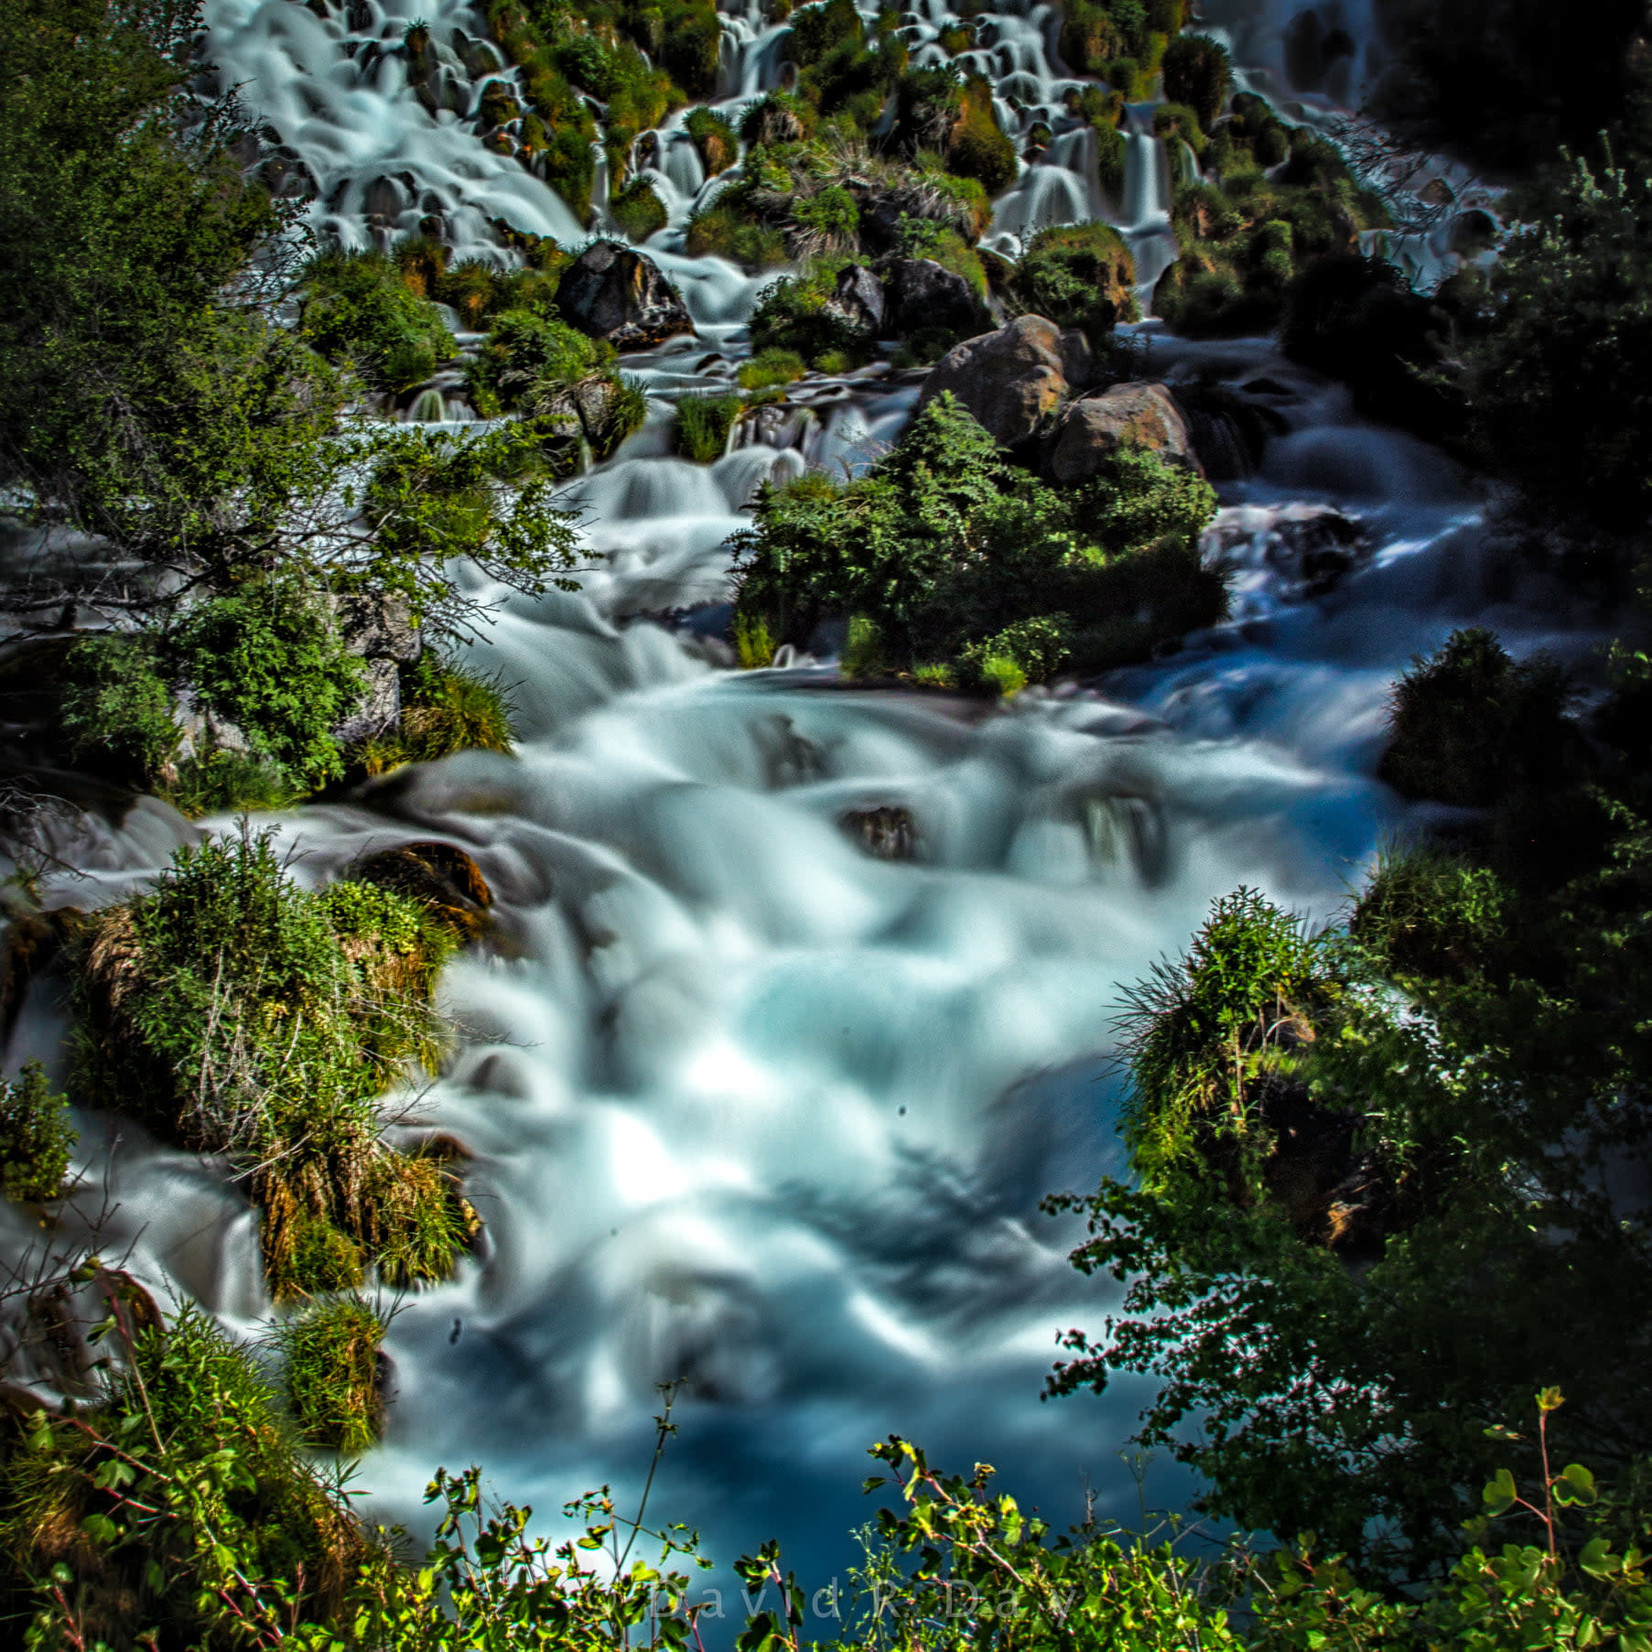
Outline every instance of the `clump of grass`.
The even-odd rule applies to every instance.
[[[1444,847],[1422,844],[1384,850],[1374,877],[1356,905],[1351,925],[1354,938],[1377,955],[1387,971],[1401,977],[1459,980],[1479,978],[1508,959],[1515,894],[1496,872]]]
[[[776,646],[766,619],[762,615],[742,611],[736,613],[733,625],[733,639],[740,666],[742,670],[763,669],[772,665],[776,651]]]
[[[209,815],[292,808],[308,793],[279,764],[247,754],[220,750],[199,758],[190,758],[177,766],[175,779],[158,787],[159,795],[191,820]]]
[[[710,463],[723,456],[726,450],[730,433],[744,406],[743,398],[736,394],[707,393],[683,396],[678,403],[678,449],[686,457],[697,463]]]
[[[468,748],[510,753],[514,740],[509,699],[497,680],[469,670],[428,649],[402,676],[403,705],[400,736],[406,761],[428,762]]]
[[[610,198],[610,212],[616,225],[633,242],[640,242],[667,225],[668,217],[667,210],[648,178],[636,177]]]
[[[434,977],[458,937],[425,904],[389,889],[341,882],[319,895],[303,890],[284,875],[266,835],[242,834],[181,851],[150,893],[96,915],[81,957],[81,1076],[89,1096],[136,1109],[167,1139],[249,1168],[248,1191],[261,1212],[266,1277],[278,1299],[355,1283],[364,1265],[376,1263],[408,1282],[449,1272],[476,1223],[453,1178],[388,1145],[380,1136],[380,1093],[440,1060],[446,1034],[430,1003]],[[447,1207],[442,1221],[431,1213],[437,1200]]]
[[[781,387],[802,378],[807,370],[803,358],[794,351],[778,348],[770,348],[762,351],[740,367],[737,380],[745,390],[758,390]]]
[[[41,1062],[33,1061],[24,1064],[16,1081],[0,1085],[0,1189],[8,1199],[28,1203],[44,1203],[60,1197],[78,1134],[69,1123],[67,1098],[52,1093]]]
[[[283,1376],[290,1408],[303,1441],[349,1455],[358,1455],[376,1443],[382,1427],[383,1402],[379,1381],[379,1349],[387,1327],[368,1303],[354,1295],[313,1302],[279,1324],[274,1338],[283,1360]]]

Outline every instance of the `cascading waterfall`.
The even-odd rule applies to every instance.
[[[1116,675],[1106,693],[1028,693],[1004,707],[839,688],[828,665],[733,674],[709,644],[646,617],[726,601],[727,539],[762,480],[866,461],[899,433],[916,393],[865,375],[801,387],[796,427],[702,467],[668,456],[669,403],[686,389],[729,382],[758,280],[680,251],[682,218],[708,185],[671,125],[655,141],[672,224],[649,248],[689,303],[700,336],[630,360],[654,407],[644,430],[576,487],[593,566],[581,592],[531,601],[501,592],[481,663],[509,683],[525,734],[518,759],[471,753],[277,822],[298,877],[319,882],[367,847],[441,835],[473,852],[498,897],[499,946],[451,966],[444,994],[465,1038],[454,1070],[409,1103],[409,1123],[463,1142],[486,1237],[455,1281],[405,1300],[388,1336],[394,1386],[388,1440],[360,1473],[382,1515],[410,1519],[432,1467],[481,1461],[500,1490],[544,1509],[598,1481],[635,1485],[660,1381],[690,1381],[654,1507],[700,1527],[722,1557],[776,1533],[813,1590],[850,1562],[864,1447],[892,1429],[923,1441],[940,1462],[989,1460],[1058,1522],[1081,1512],[1086,1476],[1104,1511],[1133,1509],[1135,1485],[1117,1459],[1143,1393],[1126,1381],[1100,1399],[1037,1403],[1058,1327],[1101,1320],[1109,1291],[1065,1266],[1071,1230],[1036,1214],[1039,1196],[1117,1167],[1109,1052],[1119,988],[1184,941],[1212,898],[1245,881],[1320,917],[1334,912],[1398,813],[1371,775],[1393,673],[1469,617],[1497,625],[1512,648],[1578,652],[1594,641],[1551,592],[1488,611],[1475,500],[1437,453],[1354,418],[1346,396],[1250,342],[1198,348],[1139,330],[1151,374],[1201,373],[1267,399],[1284,427],[1257,475],[1229,486],[1209,546],[1234,572],[1237,620],[1167,661]],[[481,20],[457,0],[356,0],[352,27],[285,0],[211,0],[212,54],[318,186],[317,227],[355,246],[437,214],[461,250],[483,247],[490,218],[577,243],[581,230],[548,187],[478,142],[451,105],[480,91]],[[209,1167],[96,1118],[83,1120],[82,1161],[116,1210],[102,1244],[149,1280],[193,1294],[249,1336],[266,1311],[252,1215]],[[1044,5],[987,14],[971,62],[992,74],[1014,122],[1058,127],[1053,148],[999,204],[996,232],[1011,237],[1095,208],[1092,150],[1064,119]],[[81,853],[86,875],[53,898],[84,905],[117,898],[203,830],[150,802]],[[1144,264],[1167,230],[1168,162],[1146,123],[1133,119],[1126,221]],[[727,18],[724,106],[734,111],[779,77],[781,32],[746,9]],[[416,14],[430,22],[453,96],[433,113],[410,90],[391,48]],[[909,809],[918,849],[906,864],[871,859],[839,825],[849,811]],[[1351,546],[1340,583],[1316,589],[1291,549],[1330,512]],[[8,1059],[60,1055],[62,1009],[32,1000]],[[1270,7],[1211,2],[1241,52],[1276,21]],[[954,14],[928,0],[909,20],[918,54]],[[453,416],[437,390],[411,416]]]

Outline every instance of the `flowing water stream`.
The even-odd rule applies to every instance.
[[[655,1510],[702,1527],[721,1558],[777,1534],[813,1589],[850,1562],[867,1444],[897,1430],[959,1468],[983,1459],[1058,1521],[1078,1516],[1087,1483],[1104,1509],[1131,1515],[1137,1491],[1119,1454],[1144,1394],[1124,1381],[1102,1397],[1039,1403],[1059,1327],[1100,1323],[1115,1291],[1067,1268],[1073,1231],[1037,1213],[1039,1196],[1117,1168],[1110,1047],[1120,986],[1184,943],[1212,899],[1244,881],[1321,918],[1336,910],[1401,812],[1371,777],[1393,674],[1468,619],[1498,626],[1512,648],[1581,656],[1597,638],[1555,593],[1514,583],[1487,549],[1477,497],[1437,453],[1353,417],[1344,392],[1284,363],[1260,340],[1194,348],[1141,328],[1151,374],[1208,373],[1272,409],[1283,425],[1258,474],[1227,485],[1209,547],[1234,570],[1234,623],[1095,690],[1024,694],[1007,707],[845,688],[826,661],[746,674],[723,668],[715,644],[649,617],[726,600],[727,540],[758,482],[815,463],[863,463],[900,431],[917,390],[878,368],[804,388],[805,412],[706,468],[668,456],[670,400],[732,373],[756,281],[679,251],[685,213],[707,187],[684,137],[668,128],[654,149],[673,222],[648,249],[682,286],[700,334],[636,361],[655,415],[619,456],[578,483],[594,568],[581,595],[501,599],[480,663],[511,683],[525,736],[515,760],[477,753],[391,778],[357,803],[311,807],[278,821],[298,876],[319,882],[365,848],[440,835],[473,852],[499,899],[499,947],[451,966],[444,995],[466,1038],[454,1070],[409,1103],[409,1128],[438,1128],[466,1146],[486,1237],[454,1282],[404,1301],[387,1340],[395,1390],[387,1440],[359,1477],[387,1516],[408,1518],[434,1465],[482,1462],[499,1491],[547,1510],[591,1484],[641,1478],[659,1381],[688,1380]],[[482,148],[455,111],[480,84],[463,57],[481,23],[456,0],[352,0],[348,26],[287,0],[211,0],[212,53],[320,186],[319,224],[354,244],[438,212],[459,245],[481,242],[491,216],[578,243],[568,209],[517,165]],[[193,1294],[250,1336],[266,1311],[252,1217],[210,1168],[127,1127],[85,1118],[81,1158],[111,1216],[104,1243],[149,1279]],[[998,205],[998,237],[1103,209],[1052,64],[1053,12],[1039,5],[988,15],[978,48],[1012,132],[1046,119],[1057,140]],[[54,897],[84,905],[118,897],[203,829],[149,803],[84,852],[87,874]],[[723,92],[735,108],[783,74],[778,33],[753,12],[728,17]],[[1166,240],[1164,158],[1139,120],[1121,219],[1144,255]],[[414,12],[430,21],[453,91],[434,115],[411,94],[394,48]],[[837,824],[846,809],[908,807],[919,837],[911,862],[873,860]],[[63,1009],[35,999],[9,1059],[60,1051]],[[1268,5],[1210,5],[1240,51],[1280,27]],[[1346,520],[1329,574],[1311,558],[1330,509]],[[912,36],[927,42],[950,15],[928,0]],[[1160,1470],[1149,1495],[1179,1502],[1186,1486]]]

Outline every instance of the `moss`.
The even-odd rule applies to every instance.
[[[394,259],[377,252],[326,252],[311,262],[302,278],[301,336],[328,360],[352,365],[373,388],[397,393],[429,379],[440,363],[456,354],[457,346],[432,304],[411,291]]]
[[[1119,321],[1135,320],[1137,311],[1134,295],[1136,273],[1132,254],[1119,232],[1110,225],[1097,222],[1041,230],[1030,240],[1013,276],[1016,297],[1026,310],[1046,317],[1061,327],[1082,327],[1093,342],[1099,343]]]
[[[650,181],[639,176],[611,197],[609,209],[616,225],[632,242],[640,242],[665,227],[668,221],[667,211]]]
[[[0,1085],[0,1189],[8,1199],[29,1203],[43,1203],[60,1198],[78,1134],[69,1123],[67,1098],[52,1093],[42,1065],[37,1060],[24,1064],[17,1079]]]
[[[731,205],[714,202],[691,219],[686,232],[685,249],[690,257],[716,256],[758,271],[781,267],[789,261],[784,232],[779,226],[749,222]]]
[[[703,106],[690,111],[685,118],[684,127],[695,146],[707,179],[719,175],[735,163],[739,156],[739,142],[731,123],[720,113]]]
[[[686,457],[698,463],[710,463],[722,457],[726,450],[730,433],[743,408],[743,398],[736,394],[712,393],[682,396],[677,405],[677,449]]]
[[[383,1402],[378,1379],[379,1351],[387,1326],[359,1296],[313,1302],[279,1324],[274,1340],[281,1356],[285,1391],[303,1442],[349,1455],[359,1455],[376,1443],[382,1426]]]

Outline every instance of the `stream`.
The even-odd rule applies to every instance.
[[[681,252],[683,222],[709,188],[677,116],[649,151],[672,221],[645,248],[684,292],[699,334],[626,362],[650,393],[649,424],[574,488],[593,564],[579,595],[503,593],[475,662],[510,684],[523,739],[514,759],[476,752],[391,777],[356,799],[271,818],[298,877],[320,883],[366,848],[442,836],[472,853],[498,897],[498,946],[449,967],[442,998],[464,1033],[454,1068],[406,1104],[408,1130],[437,1130],[464,1143],[485,1235],[454,1281],[401,1300],[387,1340],[393,1395],[386,1442],[358,1470],[375,1515],[415,1523],[430,1472],[480,1461],[494,1490],[542,1513],[604,1481],[633,1496],[649,1461],[659,1382],[686,1381],[650,1514],[696,1526],[723,1562],[772,1534],[811,1592],[854,1563],[868,1444],[898,1431],[951,1469],[991,1461],[1017,1496],[1063,1525],[1085,1508],[1134,1519],[1139,1489],[1124,1455],[1145,1386],[1121,1379],[1104,1396],[1040,1401],[1060,1328],[1100,1325],[1119,1291],[1066,1265],[1076,1229],[1038,1214],[1040,1196],[1120,1169],[1111,1048],[1121,988],[1184,944],[1214,898],[1245,882],[1320,920],[1336,915],[1406,811],[1373,777],[1393,677],[1462,623],[1494,625],[1512,651],[1587,659],[1600,622],[1492,552],[1477,491],[1435,450],[1354,417],[1346,391],[1285,362],[1261,339],[1195,346],[1139,324],[1149,377],[1210,376],[1278,416],[1259,472],[1226,484],[1207,548],[1233,571],[1234,619],[1167,658],[1080,690],[1028,691],[1005,705],[845,686],[828,659],[739,673],[713,638],[727,598],[727,541],[760,481],[874,459],[909,417],[919,381],[879,366],[800,387],[797,413],[708,467],[670,456],[671,401],[732,377],[759,277]],[[317,228],[355,246],[439,214],[459,253],[484,246],[490,217],[578,246],[584,234],[551,190],[480,142],[454,111],[481,88],[461,49],[485,30],[458,0],[357,0],[327,20],[291,0],[209,0],[210,55],[318,185]],[[248,1338],[267,1314],[252,1214],[214,1167],[87,1114],[78,1161],[108,1217],[102,1245],[151,1283],[196,1297]],[[1124,201],[1102,199],[1084,133],[1064,110],[1052,7],[1008,5],[985,16],[972,65],[991,75],[1011,135],[1046,120],[1055,140],[1000,201],[988,241],[1010,249],[1036,227],[1102,214],[1126,229],[1148,280],[1169,260],[1168,167],[1146,106],[1134,111]],[[1257,0],[1207,0],[1207,23],[1298,119],[1326,117],[1381,55],[1364,0],[1323,10],[1354,45],[1316,93],[1282,90],[1289,8]],[[81,850],[84,877],[55,885],[57,903],[114,901],[218,820],[192,824],[148,801]],[[727,15],[721,103],[734,112],[784,75],[780,35],[753,8]],[[412,95],[393,47],[415,15],[429,21],[453,95],[434,114]],[[918,850],[906,863],[873,859],[838,824],[846,810],[910,809]],[[7,1056],[62,1062],[65,1010],[37,995]],[[908,21],[918,64],[953,14],[926,0]],[[1179,1506],[1190,1485],[1163,1462],[1147,1472],[1147,1499]]]

